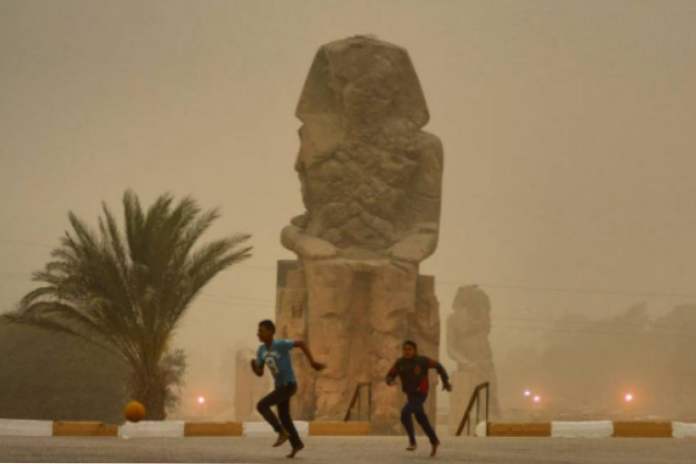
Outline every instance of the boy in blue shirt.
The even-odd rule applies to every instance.
[[[290,350],[295,347],[300,348],[307,357],[312,367],[316,370],[322,370],[326,366],[315,361],[307,346],[303,341],[283,340],[274,340],[275,326],[271,320],[264,320],[259,323],[257,336],[262,343],[258,349],[256,358],[250,362],[255,375],[262,376],[265,365],[274,377],[275,387],[271,393],[259,401],[256,408],[259,412],[278,434],[278,438],[273,446],[278,447],[289,439],[293,451],[286,457],[293,458],[304,446],[290,417],[290,398],[297,392],[297,383],[292,366]],[[273,405],[277,406],[280,422],[271,409]]]

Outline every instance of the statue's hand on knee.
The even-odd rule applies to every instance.
[[[288,249],[295,252],[302,258],[315,259],[329,259],[337,256],[337,249],[334,245],[327,241],[304,233],[301,229],[293,225],[288,225],[283,230],[281,234],[281,243]]]
[[[389,255],[392,259],[418,264],[432,254],[435,250],[438,238],[437,231],[425,230],[419,230],[407,236],[392,246],[388,251]]]

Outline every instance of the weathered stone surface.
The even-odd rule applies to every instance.
[[[255,358],[256,352],[248,347],[244,349],[240,349],[236,352],[235,385],[234,404],[236,420],[241,421],[258,420],[262,420],[261,416],[256,410],[256,403],[269,392],[271,387],[268,376],[260,377],[256,376],[252,371],[250,367],[250,361]]]
[[[302,340],[308,340],[307,333],[307,291],[304,271],[300,268],[299,261],[289,260],[280,260],[278,264],[277,277],[278,275],[276,302],[276,320],[277,338],[286,338]],[[314,375],[304,355],[293,349],[292,354],[294,371],[299,380],[297,393],[291,401],[291,408],[293,417],[299,420],[310,420],[314,418]]]
[[[437,357],[439,342],[439,318],[432,277],[419,276],[418,264],[435,251],[438,237],[442,170],[442,148],[438,138],[421,130],[429,118],[424,96],[407,52],[403,48],[369,37],[359,36],[322,45],[314,59],[295,114],[303,123],[299,131],[301,144],[295,167],[300,177],[305,213],[292,219],[280,234],[283,245],[298,254],[298,262],[279,262],[277,308],[279,335],[306,339],[319,359],[326,362],[328,368],[319,374],[310,371],[304,358],[295,359],[301,387],[292,406],[298,418],[326,420],[342,420],[358,383],[370,383],[372,391],[371,431],[378,433],[402,431],[398,419],[403,397],[398,388],[388,387],[383,381],[388,370],[401,353],[401,343],[411,337],[421,345],[421,353]],[[434,394],[429,407],[434,409]]]
[[[490,382],[490,412],[492,418],[499,412],[497,393],[497,380],[490,343],[488,339],[491,327],[490,318],[491,305],[488,295],[476,285],[459,287],[453,306],[453,313],[447,318],[447,349],[450,358],[457,362],[457,371],[452,374],[453,390],[450,403],[449,426],[450,431],[454,432],[461,420],[474,389],[479,383]]]

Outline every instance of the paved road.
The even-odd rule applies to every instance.
[[[56,437],[37,438],[0,436],[0,462],[218,462],[241,463],[288,463],[283,454],[288,450],[270,448],[268,438],[189,438],[154,439],[78,438]],[[506,464],[514,463],[569,464],[667,464],[696,463],[696,440],[656,439],[597,439],[501,438],[446,438],[436,462],[445,463],[483,463]],[[414,454],[404,451],[404,439],[397,437],[329,437],[311,437],[306,440],[307,448],[295,458],[297,463],[364,464],[372,463],[385,464],[432,463],[423,440],[421,449]]]

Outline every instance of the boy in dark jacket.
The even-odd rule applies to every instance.
[[[417,352],[417,346],[415,342],[408,340],[403,343],[403,355],[388,372],[386,379],[387,385],[393,385],[397,376],[400,378],[403,392],[407,394],[407,402],[401,412],[401,421],[408,434],[409,442],[408,450],[413,452],[417,448],[412,418],[413,414],[428,437],[432,446],[431,457],[435,456],[440,442],[425,413],[423,406],[429,391],[428,371],[432,368],[436,369],[442,380],[444,390],[451,391],[448,374],[440,363],[424,356],[419,356]]]

